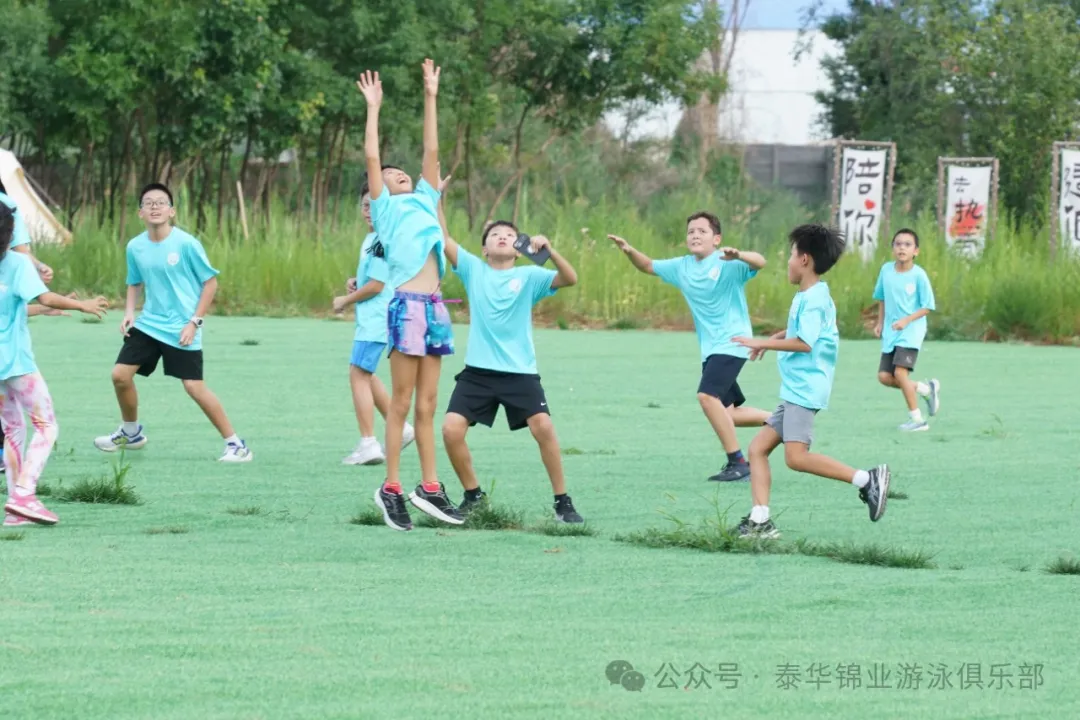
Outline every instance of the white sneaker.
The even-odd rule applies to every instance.
[[[386,458],[383,449],[376,438],[363,438],[354,451],[341,462],[346,465],[376,465],[384,463]]]
[[[410,424],[406,423],[404,426],[403,432],[402,449],[408,447],[415,439],[415,430]]]
[[[928,383],[930,390],[929,394],[925,397],[928,408],[928,414],[932,417],[936,415],[940,408],[940,393],[941,383],[936,379],[931,379]]]
[[[226,444],[223,455],[219,458],[219,462],[238,463],[250,462],[253,458],[253,453],[246,445],[243,441],[238,445],[231,443]]]
[[[147,442],[147,438],[143,433],[143,427],[141,424],[134,435],[129,435],[125,433],[122,424],[114,433],[108,436],[95,437],[94,444],[99,450],[106,452],[115,452],[121,449],[128,450],[134,450],[139,449],[145,446]]]

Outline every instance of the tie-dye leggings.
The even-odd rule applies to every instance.
[[[12,494],[16,485],[36,492],[37,483],[58,436],[58,427],[54,413],[52,400],[45,382],[39,371],[28,374],[0,380],[0,423],[3,429],[4,443],[4,458],[8,495]],[[26,445],[27,427],[25,418],[28,414],[35,432],[30,444]]]

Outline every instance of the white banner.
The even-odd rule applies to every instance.
[[[858,250],[864,261],[872,257],[876,249],[883,213],[885,181],[887,167],[887,150],[858,150],[845,147],[842,154],[840,181],[841,187],[838,223],[847,240],[848,250],[853,251]]]
[[[947,245],[958,253],[973,258],[980,256],[985,248],[990,210],[992,166],[971,166],[949,165],[947,169],[947,185],[945,214],[946,222],[945,234]]]
[[[1080,150],[1062,149],[1060,161],[1062,174],[1061,179],[1058,208],[1060,227],[1059,247],[1067,252],[1080,253]]]

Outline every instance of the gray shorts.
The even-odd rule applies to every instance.
[[[814,420],[818,410],[807,409],[801,406],[783,401],[765,423],[774,429],[781,437],[784,443],[793,442],[803,443],[809,446],[812,442]]]

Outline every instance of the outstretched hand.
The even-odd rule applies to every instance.
[[[357,82],[357,86],[365,98],[369,107],[377,107],[381,106],[383,96],[381,82],[378,72],[373,73],[369,70],[361,74]]]
[[[614,235],[610,234],[606,236],[622,251],[625,252],[630,248],[629,242],[621,237]]]
[[[441,72],[441,67],[435,66],[431,59],[425,59],[423,63],[423,70],[425,94],[433,97],[437,96],[438,92],[439,77]]]
[[[441,194],[444,192],[450,181],[453,175],[448,175],[445,177],[441,177],[441,162],[437,167],[437,173],[439,177],[436,190]]]
[[[720,250],[723,255],[725,260],[738,260],[740,257],[740,252],[738,249],[731,247],[722,247]]]

